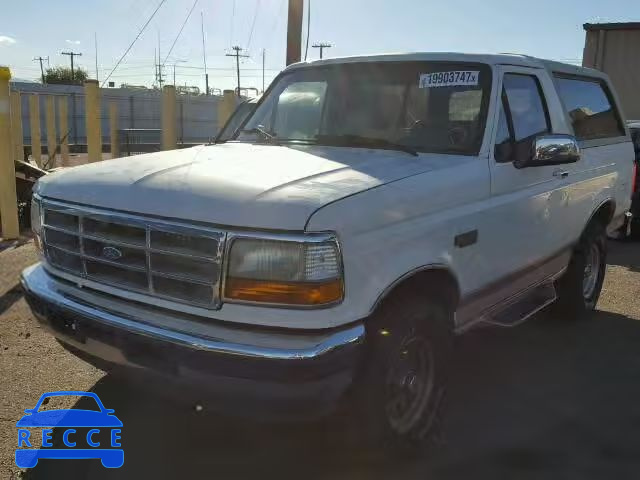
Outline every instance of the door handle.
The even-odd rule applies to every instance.
[[[563,179],[568,177],[569,173],[569,171],[565,170],[557,170],[552,173],[552,174],[554,177],[561,178]]]

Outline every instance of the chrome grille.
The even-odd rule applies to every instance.
[[[220,293],[221,261],[226,233],[214,229],[82,207],[77,207],[53,201],[43,201],[43,239],[45,256],[48,263],[56,268],[83,278],[137,292],[208,308],[218,308],[220,304]]]

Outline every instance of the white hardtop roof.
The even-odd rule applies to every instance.
[[[583,75],[601,78],[607,78],[604,73],[594,69],[518,54],[477,54],[446,52],[416,52],[414,53],[396,53],[356,56],[330,58],[292,64],[285,70],[326,65],[371,62],[431,61],[473,62],[494,65],[510,65],[546,69],[550,71],[578,75]]]

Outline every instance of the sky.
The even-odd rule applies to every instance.
[[[311,18],[307,59],[317,59],[320,52],[310,46],[316,42],[329,42],[334,46],[325,51],[325,57],[391,52],[420,51],[456,51],[478,53],[520,53],[580,64],[584,40],[583,23],[640,21],[640,13],[635,0],[538,0],[531,2],[500,0],[306,0],[302,50],[305,57],[307,9],[310,4]],[[204,70],[201,17],[204,21],[206,59],[211,87],[224,89],[235,87],[235,59],[226,56],[234,45],[240,46],[249,57],[241,61],[241,86],[262,89],[262,53],[265,49],[266,85],[285,67],[287,0],[198,0],[179,37],[178,33],[194,4],[194,0],[166,0],[110,79],[118,85],[122,83],[151,86],[154,82],[154,59],[159,48],[165,76],[172,84],[175,64],[176,84],[204,87]],[[69,58],[59,53],[70,50],[83,53],[74,63],[89,71],[90,78],[96,78],[95,36],[98,48],[98,80],[103,81],[162,0],[27,0],[15,1],[3,0],[0,30],[0,63],[10,66],[14,77],[34,80],[39,77],[40,67],[34,56],[49,57],[49,66],[69,65]]]

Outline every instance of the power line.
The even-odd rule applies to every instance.
[[[141,29],[133,41],[129,46],[113,68],[109,74],[105,79],[102,84],[103,87],[107,81],[128,53],[139,38],[148,25],[154,17],[160,8],[167,0],[161,0],[159,4],[154,11],[147,21]]]
[[[196,6],[199,0],[195,0],[177,35],[172,44],[162,64],[163,68],[173,49],[177,42],[187,22]]]
[[[247,50],[251,49],[250,48],[253,34],[256,20],[260,4],[260,0],[256,0],[256,7],[255,9],[251,27],[250,32],[250,33],[247,45]]]
[[[235,57],[236,59],[237,81],[237,94],[239,97],[240,93],[240,77],[239,60],[242,56],[242,58],[246,58],[249,56],[247,55],[243,55],[240,53],[243,49],[241,47],[237,46],[233,46],[232,49],[236,53],[230,54],[226,54],[226,56]]]
[[[230,37],[229,44],[232,45],[233,43],[234,20],[235,14],[236,0],[233,0],[232,8],[232,12],[230,24]]]
[[[270,30],[267,30],[267,38],[272,41],[274,36],[274,33],[283,16],[282,14],[283,8],[287,2],[287,0],[281,0],[280,5],[278,9],[274,18],[274,21],[272,25]],[[270,43],[266,44],[270,46]]]
[[[305,57],[304,59],[306,62],[307,58],[309,43],[310,26],[311,14],[311,0],[307,0],[307,33],[306,40],[305,53]]]

